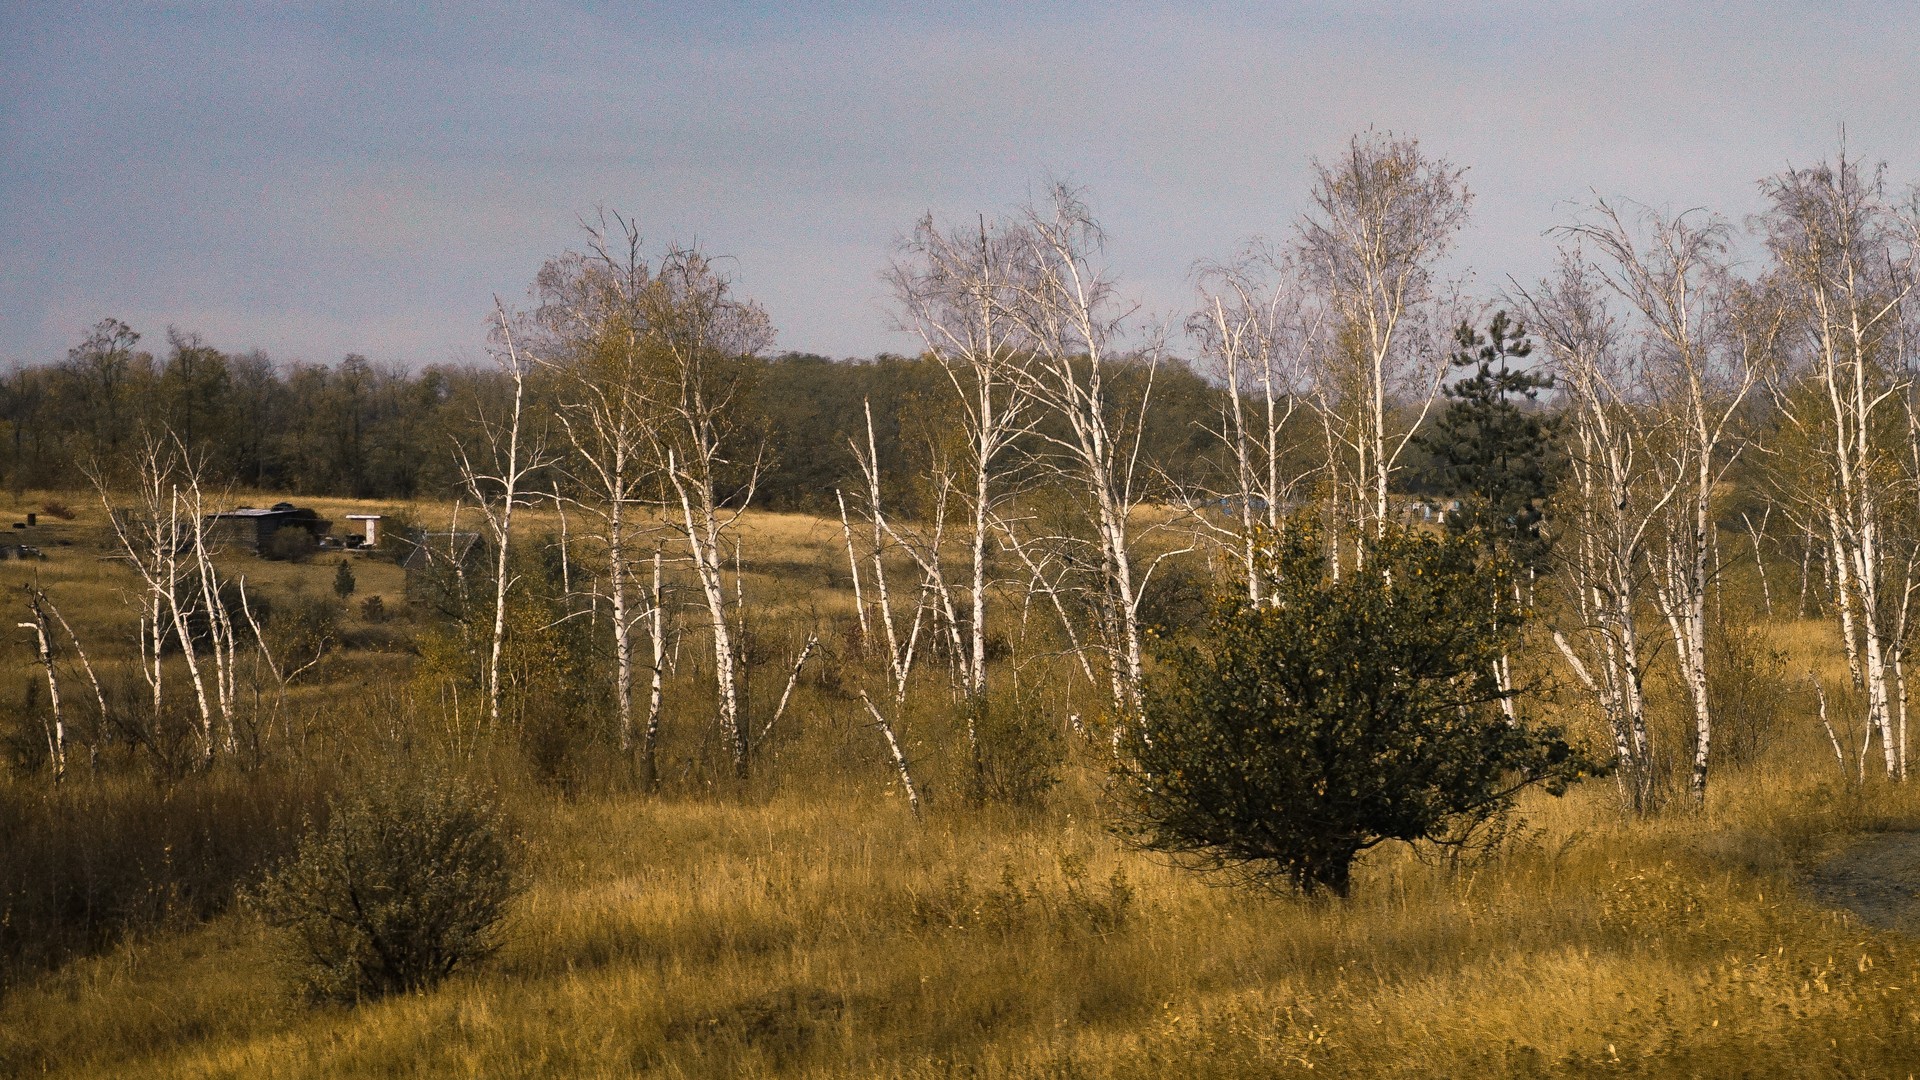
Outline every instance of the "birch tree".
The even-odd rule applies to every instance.
[[[1162,355],[1157,341],[1127,357],[1120,345],[1123,322],[1130,311],[1122,307],[1112,279],[1098,263],[1105,237],[1079,192],[1057,183],[1045,202],[1025,208],[1020,270],[1009,290],[1009,310],[1032,357],[1014,370],[1020,390],[1062,421],[1065,435],[1044,435],[1063,476],[1088,495],[1098,554],[1098,608],[1117,731],[1139,714],[1143,664],[1138,612],[1141,592],[1153,567],[1137,568],[1132,516],[1144,497],[1139,419],[1151,402],[1153,373]],[[1127,360],[1145,369],[1145,386],[1135,411],[1123,408],[1111,385],[1116,365]]]
[[[98,737],[107,733],[112,718],[100,680],[83,645],[48,593],[36,583],[28,587],[37,623],[45,628],[47,615],[57,622],[71,644],[94,693],[97,711],[97,722],[94,726],[93,738],[89,740],[90,759],[97,754]]]
[[[1529,320],[1543,345],[1563,399],[1566,430],[1567,472],[1551,507],[1550,526],[1559,535],[1554,554],[1569,623],[1553,628],[1553,641],[1582,687],[1592,696],[1611,733],[1619,783],[1626,803],[1638,813],[1653,809],[1658,792],[1643,689],[1649,648],[1642,638],[1641,623],[1646,606],[1648,533],[1667,493],[1659,491],[1648,466],[1652,451],[1642,425],[1632,361],[1621,351],[1620,326],[1609,308],[1607,291],[1583,258],[1569,250],[1556,277],[1521,295]]]
[[[200,522],[184,522],[180,491],[183,478],[191,471],[176,441],[146,434],[133,458],[132,502],[117,507],[104,475],[94,476],[96,492],[107,515],[120,551],[142,582],[140,642],[143,675],[151,693],[154,724],[158,727],[164,716],[164,659],[167,640],[177,640],[194,694],[198,720],[194,733],[197,765],[204,767],[212,763],[216,747],[216,716],[190,628],[194,590],[183,588],[203,552],[205,534]]]
[[[1226,391],[1216,436],[1229,454],[1234,482],[1230,490],[1201,492],[1207,501],[1223,504],[1233,516],[1231,526],[1219,529],[1204,512],[1197,518],[1221,537],[1222,547],[1240,568],[1250,600],[1258,604],[1264,591],[1257,555],[1260,532],[1276,528],[1300,485],[1328,463],[1304,461],[1296,451],[1295,416],[1310,389],[1311,355],[1323,324],[1306,300],[1297,269],[1266,245],[1255,243],[1230,262],[1203,265],[1197,276],[1200,304],[1187,323],[1201,357]]]
[[[572,450],[567,469],[591,496],[583,505],[597,523],[597,538],[605,549],[614,661],[614,727],[621,752],[632,752],[636,742],[633,696],[635,628],[658,616],[657,605],[636,604],[632,549],[644,530],[635,519],[648,482],[658,474],[650,467],[657,413],[649,395],[649,370],[653,360],[645,311],[653,280],[636,225],[615,215],[613,230],[604,219],[589,234],[588,254],[569,254],[547,262],[538,277],[545,360],[560,375],[556,414]],[[650,698],[648,720],[638,739],[642,784],[650,790],[656,781],[657,690]],[[655,627],[655,682],[658,678],[658,633]]]
[[[1323,367],[1313,400],[1321,412],[1330,448],[1344,464],[1334,492],[1359,531],[1385,529],[1391,479],[1407,446],[1437,398],[1448,366],[1446,349],[1434,347],[1434,326],[1444,332],[1460,321],[1431,311],[1448,291],[1436,281],[1435,268],[1468,218],[1471,198],[1462,169],[1423,153],[1416,139],[1372,132],[1352,137],[1345,153],[1333,162],[1314,164],[1313,210],[1299,223],[1299,259],[1328,309],[1333,325],[1320,355]]]
[[[50,714],[46,732],[52,783],[57,787],[65,778],[67,738],[59,685],[46,612],[42,603],[42,596],[36,586],[28,586],[29,606],[33,620],[17,623],[17,627],[34,631],[36,635],[36,654],[43,667],[48,686]]]
[[[1915,285],[1920,215],[1893,203],[1885,189],[1884,168],[1867,169],[1841,152],[1836,162],[1786,171],[1761,183],[1771,205],[1761,222],[1774,267],[1766,283],[1789,323],[1781,352],[1786,363],[1769,383],[1777,414],[1794,437],[1782,448],[1799,452],[1771,454],[1773,485],[1795,523],[1823,543],[1832,573],[1833,610],[1856,687],[1865,691],[1869,737],[1879,736],[1887,774],[1904,780],[1907,772],[1904,645],[1909,600],[1914,590],[1912,544],[1902,560],[1889,529],[1889,514],[1918,477],[1905,451],[1913,447],[1912,357],[1905,354],[1904,316]]]
[[[529,478],[550,463],[542,438],[526,430],[527,384],[531,359],[523,353],[516,339],[513,320],[497,299],[493,325],[494,361],[508,381],[511,395],[505,417],[477,416],[478,444],[471,448],[456,441],[456,456],[463,488],[479,508],[494,552],[494,593],[485,674],[489,724],[497,730],[501,719],[501,659],[505,638],[508,597],[513,581],[510,564],[511,531],[516,510],[530,498]]]
[[[969,567],[967,641],[962,669],[964,691],[976,702],[986,694],[987,570],[995,504],[1009,494],[1003,481],[1006,453],[1029,425],[1030,400],[1018,391],[1019,323],[1005,313],[1023,238],[1017,229],[997,223],[990,229],[983,216],[976,232],[960,229],[941,231],[930,214],[921,219],[888,273],[903,324],[920,337],[927,353],[940,363],[952,389],[965,444],[959,483],[967,509]],[[931,551],[937,567],[938,545]]]
[[[876,596],[875,605],[886,651],[888,679],[896,711],[905,700],[926,614],[926,594],[930,586],[944,587],[937,577],[938,560],[937,539],[933,565],[935,570],[915,593],[915,603],[909,631],[903,636],[899,630],[883,555],[895,544],[906,547],[897,537],[884,510],[881,479],[882,474],[876,447],[870,402],[863,407],[866,424],[865,450],[857,439],[849,438],[849,447],[860,469],[866,487],[864,513],[872,531],[868,554],[871,576]],[[924,556],[914,553],[914,560],[924,562]]]
[[[697,248],[669,249],[647,293],[644,315],[651,340],[660,352],[653,394],[662,418],[653,435],[656,456],[672,494],[666,515],[685,544],[706,606],[713,649],[719,722],[737,775],[745,776],[749,763],[748,732],[739,695],[739,660],[734,632],[729,623],[723,578],[727,538],[751,503],[762,463],[757,454],[750,460],[733,458],[741,434],[734,411],[741,386],[741,363],[770,346],[774,331],[759,305],[734,295],[730,280]]]
[[[231,756],[238,750],[238,725],[236,715],[238,700],[238,635],[225,603],[221,579],[214,561],[214,539],[208,524],[215,504],[208,501],[204,490],[204,471],[185,442],[173,436],[178,459],[182,464],[181,475],[174,488],[176,530],[183,530],[191,563],[187,575],[190,589],[198,596],[189,602],[205,615],[208,658],[214,685],[214,700],[219,714],[224,752]],[[182,650],[191,657],[197,650],[197,644],[183,635]]]
[[[1599,251],[1593,272],[1626,303],[1633,318],[1631,346],[1638,352],[1648,465],[1659,493],[1655,526],[1646,556],[1652,570],[1653,600],[1672,637],[1676,664],[1692,715],[1694,735],[1688,791],[1696,803],[1705,800],[1713,728],[1707,676],[1707,603],[1715,574],[1716,489],[1740,451],[1731,429],[1761,370],[1758,360],[1770,347],[1771,326],[1754,326],[1744,319],[1725,262],[1729,231],[1719,220],[1645,213],[1645,237],[1604,201],[1596,207],[1596,221],[1570,230]]]

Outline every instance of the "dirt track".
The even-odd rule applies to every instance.
[[[1851,911],[1869,926],[1920,935],[1920,831],[1897,831],[1878,834],[1824,862],[1809,876],[1809,892],[1823,904]]]

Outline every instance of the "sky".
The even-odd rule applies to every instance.
[[[1426,153],[1464,167],[1476,200],[1450,265],[1483,298],[1552,268],[1554,235],[1598,196],[1674,211],[1704,207],[1738,224],[1762,208],[1756,180],[1837,152],[1885,162],[1899,188],[1920,179],[1920,3],[1060,3],[190,4],[0,3],[0,363],[57,361],[101,317],[121,318],[160,349],[171,325],[227,350],[263,349],[279,361],[332,362],[351,352],[403,366],[483,361],[493,298],[521,305],[542,261],[584,242],[580,222],[603,208],[634,217],[652,247],[691,242],[724,259],[738,289],[768,309],[782,349],[851,357],[914,350],[895,326],[882,274],[898,240],[926,211],[951,222],[1007,212],[1057,178],[1082,187],[1109,238],[1105,261],[1143,317],[1177,321],[1192,302],[1192,266],[1262,236],[1284,241],[1307,206],[1313,167],[1368,127],[1417,137]]]

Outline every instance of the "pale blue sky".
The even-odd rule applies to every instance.
[[[280,360],[334,361],[349,351],[407,364],[480,359],[492,295],[518,301],[543,258],[578,243],[577,219],[600,205],[635,214],[651,241],[696,240],[732,262],[739,285],[768,308],[784,348],[853,356],[912,347],[890,328],[881,271],[894,241],[926,209],[958,219],[1009,208],[1049,175],[1084,184],[1111,237],[1110,264],[1146,312],[1175,313],[1188,303],[1193,260],[1226,255],[1249,234],[1285,235],[1306,199],[1310,163],[1368,124],[1417,135],[1429,151],[1465,166],[1478,200],[1458,255],[1482,293],[1549,268],[1553,242],[1541,234],[1594,192],[1675,208],[1706,205],[1737,219],[1756,209],[1755,179],[1832,153],[1844,123],[1855,153],[1888,160],[1899,183],[1920,179],[1920,5],[1848,3],[1708,4],[1403,4],[561,4],[340,6],[0,4],[0,360],[55,360],[99,317],[121,317],[156,343],[173,323],[227,349],[264,348]]]

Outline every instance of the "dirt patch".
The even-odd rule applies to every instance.
[[[1822,904],[1852,912],[1869,926],[1920,935],[1920,830],[1884,832],[1853,846],[1819,865],[1808,878],[1808,891]]]

